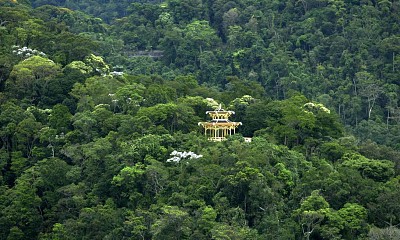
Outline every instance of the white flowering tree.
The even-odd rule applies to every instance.
[[[322,104],[318,103],[309,102],[305,104],[304,103],[303,108],[304,110],[310,112],[315,113],[321,111],[322,111],[328,114],[330,113],[330,110],[327,108]]]
[[[46,57],[46,55],[45,53],[35,49],[33,49],[26,47],[21,47],[17,45],[15,45],[12,47],[13,51],[12,49],[13,54],[14,54],[19,57],[23,59],[25,59],[33,56],[37,56]]]
[[[203,155],[194,154],[196,153],[190,151],[188,152],[185,151],[181,152],[175,150],[170,154],[171,158],[167,159],[166,163],[167,162],[169,162],[178,164],[182,161],[185,160],[197,159],[203,157]]]

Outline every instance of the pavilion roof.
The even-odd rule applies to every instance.
[[[215,127],[222,126],[220,127],[225,126],[238,126],[243,124],[240,122],[232,122],[228,121],[230,122],[199,122],[198,125],[205,126],[217,126]]]

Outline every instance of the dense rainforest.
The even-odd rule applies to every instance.
[[[0,0],[0,240],[30,239],[266,239],[343,239],[400,240],[400,0],[395,0],[123,0],[117,1],[93,0]],[[243,122],[235,134],[220,142],[210,142],[196,123],[207,120],[206,112],[220,106],[236,113],[231,120]],[[252,137],[252,142],[245,141],[244,137]]]

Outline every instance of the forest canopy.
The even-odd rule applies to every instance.
[[[338,0],[278,1],[248,0],[83,1],[35,0],[0,0],[0,227],[0,239],[368,239],[400,239],[400,208],[398,202],[400,198],[400,1]],[[210,121],[205,112],[219,107],[236,112],[229,120],[242,123],[235,134],[220,142],[210,142],[197,122]]]

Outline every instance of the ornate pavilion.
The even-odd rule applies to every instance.
[[[232,111],[226,111],[219,106],[217,110],[205,112],[211,117],[211,120],[207,122],[199,122],[198,125],[204,127],[204,133],[210,141],[221,141],[226,140],[226,137],[230,135],[235,134],[236,128],[243,124],[240,122],[231,122],[229,119],[230,116],[236,112]]]

